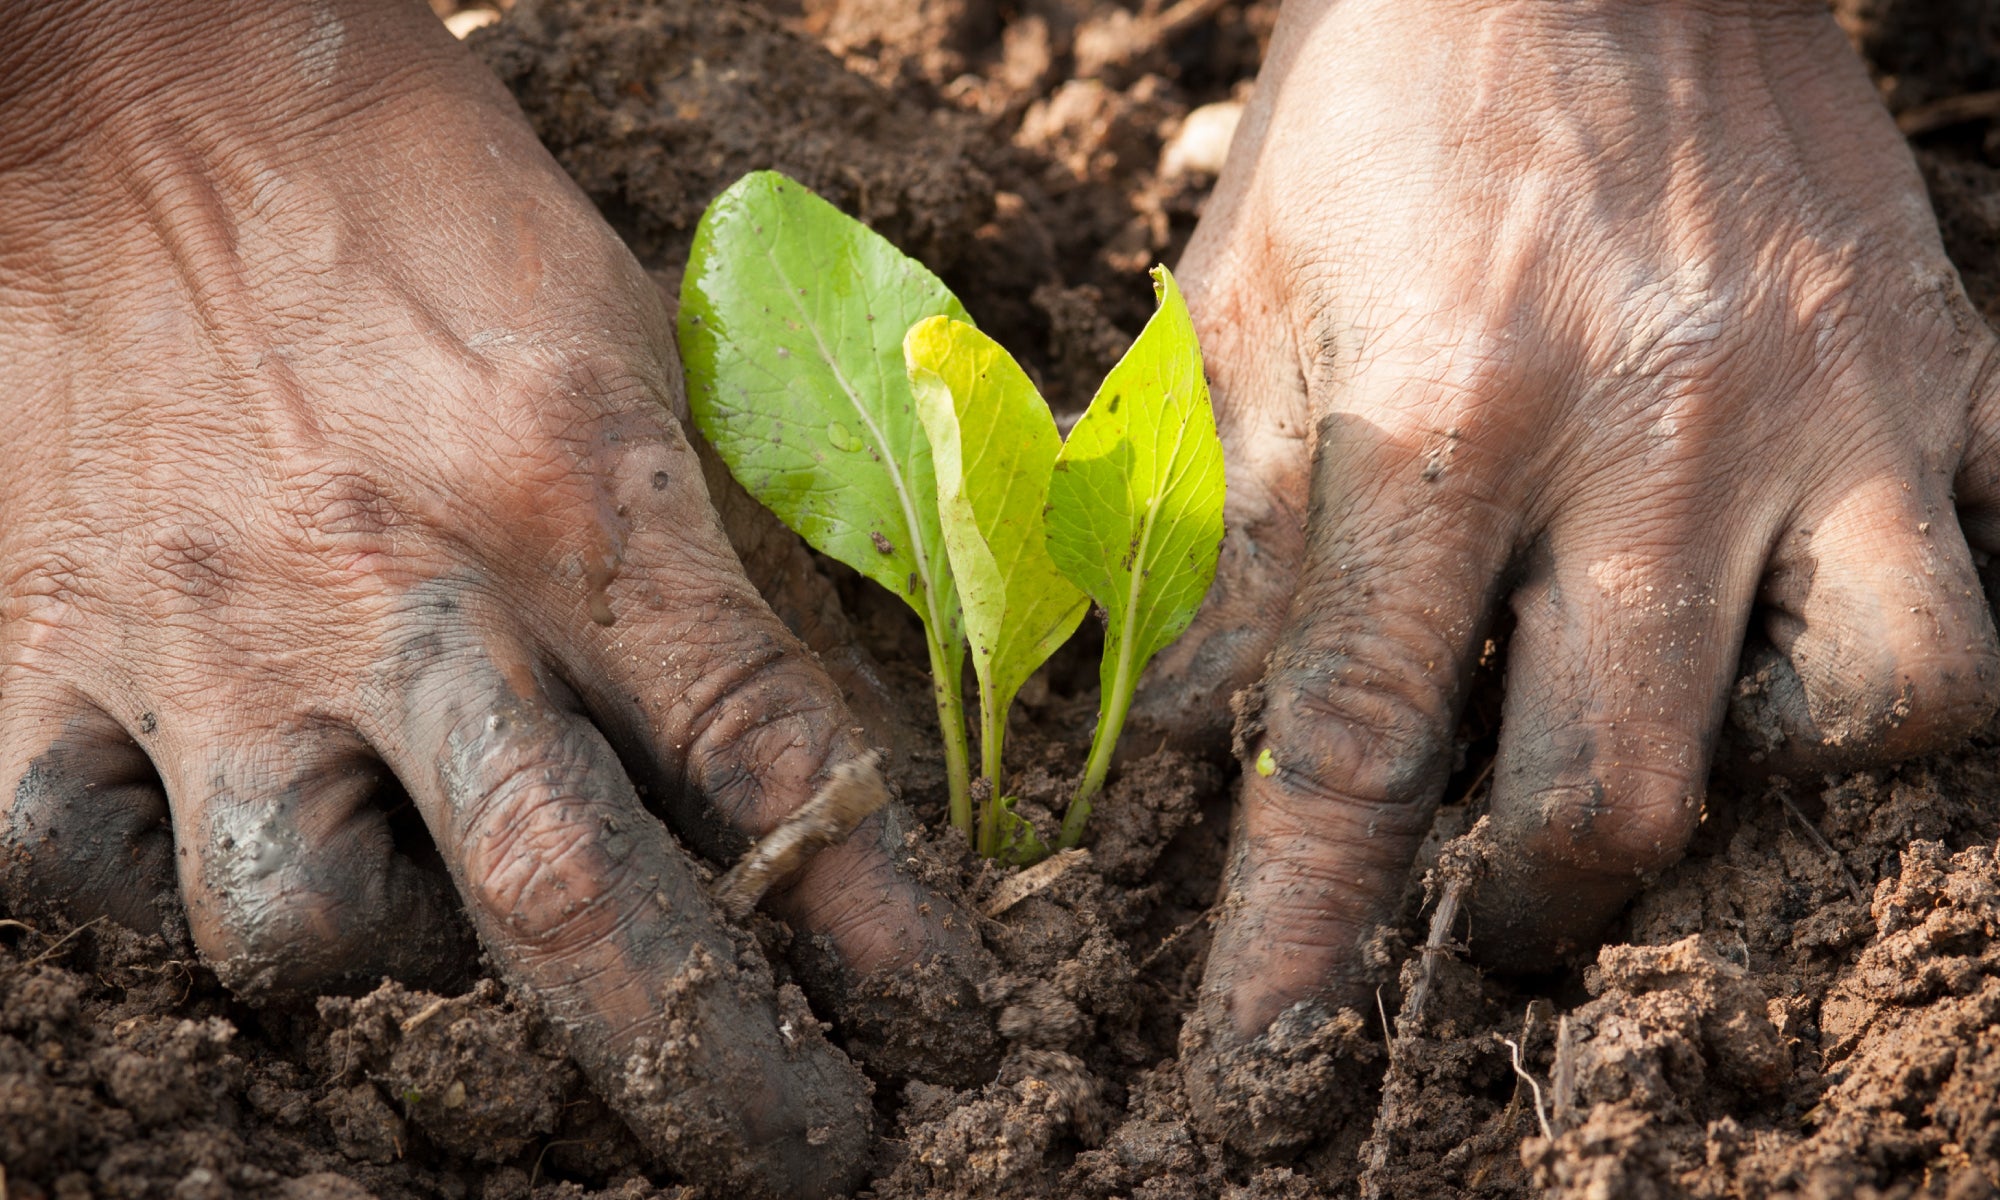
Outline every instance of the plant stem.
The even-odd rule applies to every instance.
[[[1003,799],[1003,773],[1002,757],[1006,715],[982,680],[980,690],[981,742],[982,771],[989,784],[988,796],[979,816],[979,854],[990,858],[998,854],[1000,840],[999,817]]]
[[[951,661],[931,624],[925,623],[924,628],[947,771],[951,823],[973,843],[974,832],[970,795],[969,753],[962,699],[960,669]]]
[[[1103,698],[1099,719],[1083,779],[1066,810],[1057,849],[1068,849],[1078,844],[1092,809],[1092,804],[1108,773],[1133,697],[1136,681],[1132,661],[1132,641],[1129,629],[1119,648],[1119,658],[1112,685]]]

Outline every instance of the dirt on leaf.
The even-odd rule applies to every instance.
[[[1176,1054],[1203,967],[1234,779],[1172,746],[1138,747],[1101,800],[1085,850],[1028,873],[967,860],[943,824],[936,748],[899,754],[894,780],[923,823],[909,848],[945,886],[962,890],[1003,972],[962,1004],[991,1010],[1003,1047],[967,1045],[966,1087],[878,1077],[870,1194],[879,1197],[1055,1197],[1193,1200],[1329,1197],[1984,1197],[2000,1190],[2000,743],[1810,787],[1769,781],[1750,763],[1717,774],[1692,851],[1632,904],[1595,957],[1538,980],[1488,978],[1463,959],[1464,922],[1432,919],[1478,817],[1474,779],[1484,732],[1468,727],[1469,762],[1410,881],[1400,924],[1381,936],[1382,1007],[1305,1024],[1295,1052],[1257,1066],[1266,1103],[1322,1105],[1328,1133],[1258,1162],[1202,1138]],[[1077,412],[1152,309],[1144,267],[1179,256],[1275,21],[1276,0],[1199,5],[1079,0],[518,0],[472,44],[517,95],[541,136],[650,268],[671,288],[707,200],[748,169],[789,172],[936,268],[986,329],[1017,352],[1059,412]],[[577,1069],[532,1002],[486,978],[456,996],[382,986],[287,1007],[251,1007],[232,998],[178,933],[146,939],[114,926],[0,911],[0,1198],[551,1200],[699,1195],[657,1167]],[[1986,318],[2000,320],[2000,118],[1949,119],[1940,102],[2000,87],[2000,20],[1986,1],[1841,0],[1837,8],[1913,138],[1948,246]],[[1094,646],[1077,644],[1023,690],[1008,743],[1020,812],[1053,832],[1095,713]],[[924,652],[906,615],[831,566],[854,630],[925,727]],[[759,917],[784,998],[804,1022],[811,945]],[[1329,1052],[1366,1063],[1380,1081],[1326,1071]],[[875,1038],[863,1006],[834,1040]],[[869,984],[924,992],[933,982],[915,974]],[[1757,735],[1752,695],[1739,708],[1740,735]]]

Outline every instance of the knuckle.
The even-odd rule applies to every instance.
[[[277,494],[277,529],[293,550],[343,573],[362,575],[392,551],[393,532],[405,522],[372,472],[360,464],[335,462],[317,466],[286,476]]]
[[[1444,698],[1421,684],[1424,671],[1372,672],[1350,662],[1285,667],[1274,671],[1266,683],[1264,719],[1267,738],[1280,755],[1275,776],[1288,791],[1355,804],[1406,807],[1428,803],[1447,774],[1449,712]]]
[[[1532,809],[1546,849],[1575,868],[1606,876],[1648,876],[1677,860],[1698,822],[1701,805],[1701,787],[1688,773],[1645,763],[1604,765],[1580,782],[1557,782],[1542,789],[1532,797]]]
[[[1359,348],[1354,361],[1342,363],[1338,336],[1322,337],[1315,343],[1322,347],[1308,390],[1315,396],[1329,394],[1333,373],[1368,372],[1394,378],[1410,403],[1399,405],[1400,414],[1385,414],[1395,423],[1385,426],[1398,443],[1416,447],[1434,440],[1437,431],[1445,431],[1452,442],[1469,447],[1503,444],[1525,406],[1518,403],[1526,382],[1520,363],[1519,338],[1504,325],[1475,312],[1458,309],[1409,342],[1386,342]]]
[[[0,625],[32,621],[37,628],[51,630],[62,623],[62,618],[89,601],[99,590],[93,563],[83,550],[95,542],[82,530],[56,528],[36,544],[8,548],[8,567],[0,577]]]
[[[553,524],[574,524],[578,516],[600,507],[588,479],[591,456],[590,414],[576,402],[574,390],[536,372],[529,381],[511,380],[484,393],[479,423],[468,430],[467,441],[444,462],[447,477],[441,492],[456,504],[472,508],[481,521],[502,529],[537,529]]]
[[[584,920],[619,884],[631,866],[624,856],[604,853],[603,835],[616,835],[621,817],[615,804],[601,794],[582,762],[551,747],[521,755],[495,775],[487,791],[463,811],[459,843],[467,901],[485,918],[502,926],[513,941],[556,953],[583,937]]]
[[[229,604],[232,589],[231,556],[228,540],[216,526],[206,523],[168,523],[150,532],[137,562],[144,586],[153,598],[157,611],[172,614],[190,614],[212,610]]]
[[[739,661],[697,699],[688,724],[686,765],[719,815],[734,828],[756,835],[777,822],[784,814],[765,811],[768,783],[778,777],[802,783],[817,772],[826,755],[828,732],[843,723],[830,685],[774,630],[752,642]]]
[[[580,530],[600,555],[621,556],[632,525],[631,512],[657,504],[652,480],[663,471],[668,479],[693,479],[696,473],[685,438],[662,403],[665,391],[657,372],[617,354],[584,353],[518,370],[492,390],[473,450],[450,465],[455,485],[448,493],[450,504],[469,509],[475,527],[507,535],[498,546],[507,558],[536,562],[574,551]]]

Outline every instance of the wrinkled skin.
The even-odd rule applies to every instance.
[[[615,1097],[631,1049],[670,1040],[668,1018],[700,1009],[691,1071],[743,1143],[742,1163],[710,1178],[739,1190],[811,1196],[851,1182],[868,1134],[867,1082],[825,1041],[781,1031],[768,975],[708,971],[712,990],[668,994],[685,962],[732,963],[736,951],[680,845],[641,797],[693,848],[725,861],[813,793],[829,767],[867,749],[834,684],[751,588],[709,503],[701,466],[682,431],[670,319],[651,282],[529,131],[513,102],[417,2],[265,5],[18,6],[0,13],[0,761],[0,879],[16,907],[45,898],[146,929],[184,912],[196,946],[227,982],[250,996],[302,993],[381,976],[445,980],[470,967],[468,924],[505,975],[538,993],[600,1085]],[[828,939],[853,976],[980,954],[970,921],[898,873],[894,821],[878,817],[768,904],[791,923]],[[408,854],[384,814],[408,795],[437,852]]]
[[[1225,172],[1180,269],[1206,348],[1231,471],[1229,530],[1219,584],[1191,635],[1157,661],[1141,716],[1192,737],[1222,737],[1233,692],[1246,686],[1238,749],[1246,766],[1226,887],[1197,1015],[1182,1042],[1197,1110],[1214,1131],[1252,1150],[1301,1141],[1325,1107],[1250,1069],[1275,1018],[1315,1021],[1340,1005],[1374,1006],[1362,945],[1391,912],[1445,782],[1468,675],[1503,604],[1514,616],[1492,803],[1497,853],[1469,920],[1473,954],[1494,965],[1533,968],[1586,945],[1647,877],[1680,855],[1695,826],[1746,637],[1767,639],[1770,717],[1787,735],[1767,766],[1811,772],[1944,746],[1990,719],[1999,686],[1993,625],[1968,546],[2000,548],[1994,343],[1944,256],[1918,172],[1858,62],[1820,3],[1360,2],[1289,6]],[[1277,770],[1249,769],[1267,749]]]

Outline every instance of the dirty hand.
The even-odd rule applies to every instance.
[[[670,407],[681,402],[669,320],[653,284],[538,143],[510,99],[416,0],[182,6],[20,4],[0,12],[0,767],[0,879],[11,899],[58,898],[74,912],[158,929],[180,895],[195,944],[226,982],[249,994],[306,993],[389,974],[437,980],[469,965],[459,903],[500,970],[539,996],[597,1082],[655,1148],[698,1179],[793,1196],[841,1189],[858,1170],[871,1116],[865,1081],[715,916],[691,861],[641,799],[644,795],[696,849],[726,859],[810,796],[832,767],[865,751],[837,690],[749,586],[710,506],[700,467]],[[845,983],[978,949],[969,926],[899,873],[892,830],[878,817],[845,845],[821,854],[771,908],[844,961]],[[431,856],[391,833],[405,796],[437,848]]]
[[[1157,665],[1147,717],[1185,732],[1220,735],[1238,688],[1244,778],[1226,886],[1198,1011],[1183,1040],[1193,1098],[1210,1127],[1246,1148],[1275,1148],[1338,1116],[1328,1073],[1301,1053],[1342,1005],[1375,1008],[1365,946],[1393,911],[1454,759],[1454,727],[1471,671],[1505,604],[1513,616],[1491,807],[1496,848],[1469,922],[1473,954],[1498,966],[1530,967],[1588,943],[1651,873],[1676,860],[1694,828],[1747,635],[1766,638],[1752,740],[1770,768],[1823,770],[1945,746],[1989,719],[2000,687],[1994,630],[1968,545],[2000,550],[2000,415],[1995,346],[1943,254],[1918,170],[1823,2],[1296,1],[1288,6],[1228,165],[1180,270],[1207,350],[1230,468],[1230,528],[1219,586],[1193,634]]]

